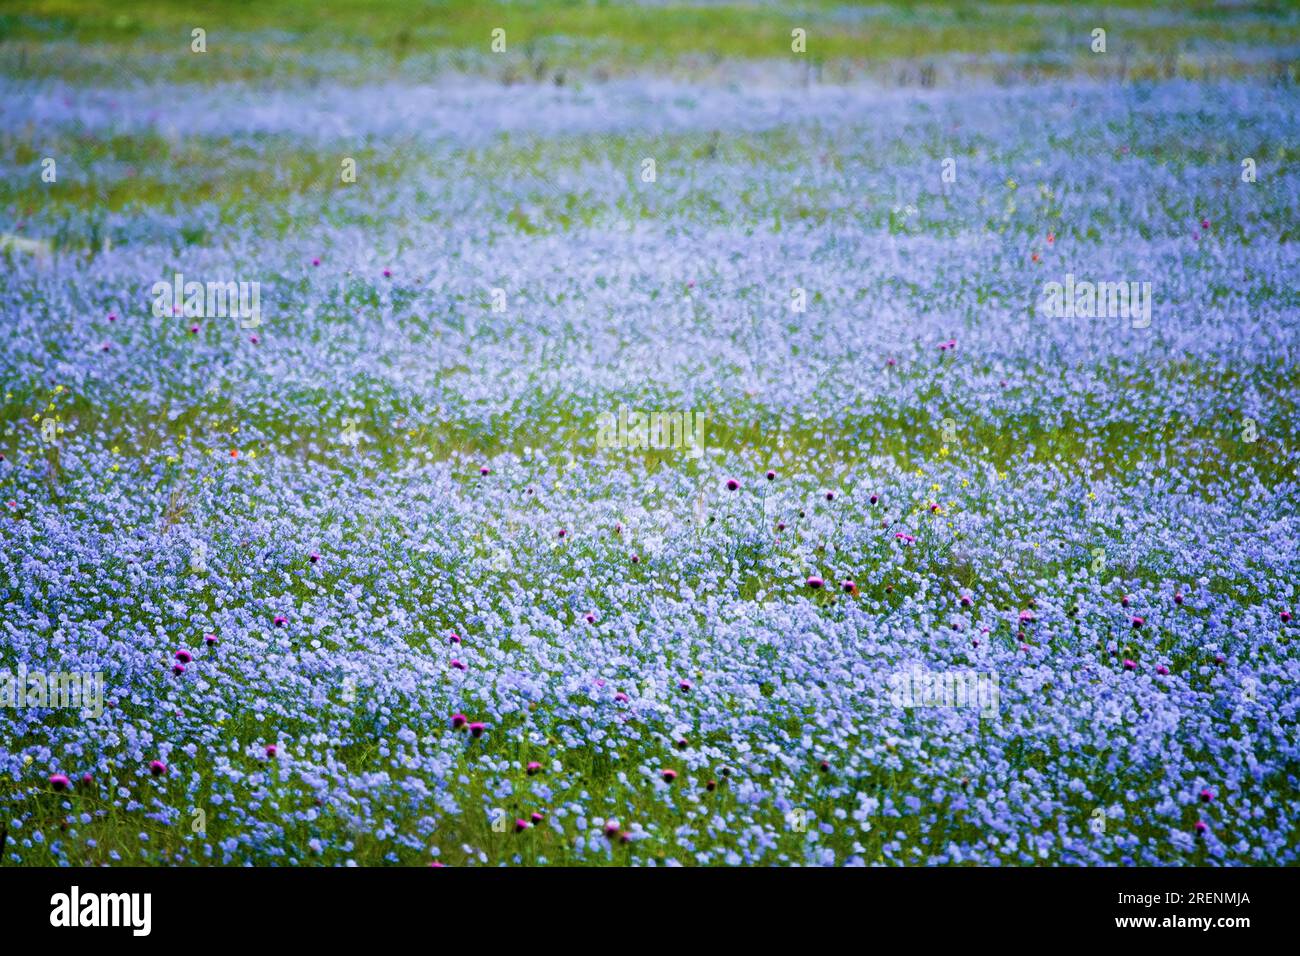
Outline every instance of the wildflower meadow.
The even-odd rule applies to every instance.
[[[1298,8],[1275,3],[909,4],[359,3],[202,4],[18,0],[0,6],[0,863],[7,867],[128,865],[441,866],[1274,866],[1300,863],[1300,344]]]

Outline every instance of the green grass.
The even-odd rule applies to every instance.
[[[1227,10],[1214,3],[1096,3],[1086,8],[1027,8],[1008,3],[895,3],[854,16],[852,7],[806,1],[787,11],[770,4],[671,4],[643,7],[617,2],[538,2],[510,3],[331,0],[305,5],[289,0],[232,3],[118,2],[111,0],[15,0],[0,16],[0,64],[27,75],[52,75],[92,82],[165,74],[178,81],[207,82],[350,74],[359,80],[451,69],[488,73],[507,83],[607,75],[647,66],[708,72],[725,61],[793,59],[791,30],[807,30],[807,63],[830,74],[912,62],[888,75],[923,83],[933,81],[915,67],[952,55],[1025,57],[1043,72],[1124,68],[1154,76],[1203,69],[1196,62],[1209,50],[1238,70],[1285,69],[1285,65],[1253,65],[1235,54],[1254,47],[1294,45],[1300,34],[1293,7],[1268,2]],[[1097,26],[1108,28],[1108,58],[1090,53],[1090,31]],[[190,53],[190,31],[197,26],[207,30],[208,54]],[[506,29],[506,52],[490,52],[491,30]],[[1146,21],[1144,12],[1179,11],[1176,22]],[[58,50],[58,63],[45,54]]]

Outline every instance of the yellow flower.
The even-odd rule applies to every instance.
[[[111,453],[115,455],[120,453],[120,447],[115,445],[111,448]]]
[[[33,761],[33,756],[29,754],[24,756],[24,766],[30,765]]]

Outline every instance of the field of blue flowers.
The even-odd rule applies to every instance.
[[[532,48],[511,24],[498,70],[486,21],[471,56],[422,71],[334,45],[288,59],[292,38],[212,23],[199,53],[183,16],[77,31],[77,3],[32,5],[0,19],[0,677],[0,854],[4,865],[116,864],[457,865],[1239,865],[1300,863],[1300,409],[1300,190],[1295,10],[1242,5],[1215,21],[1189,7],[1111,10],[1106,53],[1089,50],[1091,21],[1044,19],[1045,50],[940,51],[931,59],[801,61],[779,16],[770,53],[630,55],[589,36],[574,67],[560,38]],[[1144,312],[1120,313],[1068,292],[1098,281],[1148,289]],[[1124,28],[1192,37],[1177,58],[1124,53]],[[35,674],[100,689],[71,707],[32,697]],[[876,28],[853,11],[812,5],[808,34]],[[663,31],[690,31],[691,8],[663,8]],[[1067,309],[1044,299],[1052,282],[1066,289]]]

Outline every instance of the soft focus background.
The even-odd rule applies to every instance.
[[[260,2],[209,4],[15,1],[0,8],[0,669],[104,675],[104,713],[0,706],[0,859],[6,864],[1280,864],[1300,856],[1296,622],[1300,560],[1297,243],[1300,11],[1287,3],[875,4]],[[1043,289],[1065,279],[1151,283],[1151,322],[1047,315]],[[260,319],[155,314],[152,287],[174,278],[259,283]],[[602,448],[598,423],[621,409],[702,415],[706,450]],[[998,681],[998,707],[901,706],[892,690],[912,669]]]

